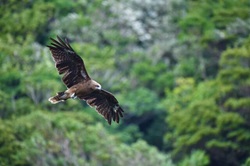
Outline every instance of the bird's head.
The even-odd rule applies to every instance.
[[[95,81],[93,79],[91,83],[91,88],[94,90],[98,89],[99,91],[101,89],[101,85]]]

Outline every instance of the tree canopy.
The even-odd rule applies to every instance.
[[[23,0],[2,0],[0,6],[0,165],[6,166],[51,165],[121,166],[125,165],[138,166],[150,166],[154,165],[165,166],[205,166],[209,165],[216,166],[250,166],[250,20],[250,0],[228,0],[218,1],[204,0],[200,1],[190,0],[130,0],[126,1],[106,0],[77,0],[73,1],[61,0],[39,0],[35,1]],[[67,37],[75,51],[84,59],[86,67],[90,76],[102,84],[103,88],[113,92],[119,101],[125,112],[121,123],[109,125],[91,108],[84,101],[76,100],[70,100],[53,106],[48,102],[48,98],[57,92],[65,89],[55,68],[49,49],[45,46],[50,43],[49,38],[57,35],[63,38]]]

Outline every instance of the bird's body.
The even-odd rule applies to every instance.
[[[54,104],[64,101],[70,98],[80,98],[80,99],[85,97],[90,94],[95,90],[97,89],[101,89],[101,85],[95,81],[91,79],[87,80],[85,80],[81,82],[76,84],[69,88],[64,92],[59,92],[56,96],[49,98],[49,101]]]
[[[102,89],[100,84],[94,80],[90,78],[85,68],[84,63],[80,56],[77,55],[68,42],[64,42],[61,38],[57,37],[58,41],[51,38],[52,42],[52,46],[47,46],[49,47],[57,69],[58,69],[59,74],[64,74],[62,80],[68,89],[63,92],[58,92],[56,96],[49,98],[49,101],[54,104],[64,101],[70,98],[78,98],[84,100],[91,106],[96,108],[97,112],[101,114],[108,122],[110,125],[112,119],[118,123],[119,123],[119,118],[123,116],[122,113],[123,111],[115,97],[109,92]]]

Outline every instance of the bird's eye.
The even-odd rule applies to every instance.
[[[96,89],[101,89],[101,85],[96,85]]]

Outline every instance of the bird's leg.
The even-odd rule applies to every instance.
[[[74,98],[75,94],[76,93],[73,93],[69,96],[72,98]]]
[[[76,99],[77,98],[76,93],[75,89],[76,90],[75,88],[68,88],[70,89],[66,90],[66,93],[68,93],[68,96],[73,99]]]
[[[76,99],[78,97],[74,94],[76,93],[72,93],[70,96],[71,98]]]

